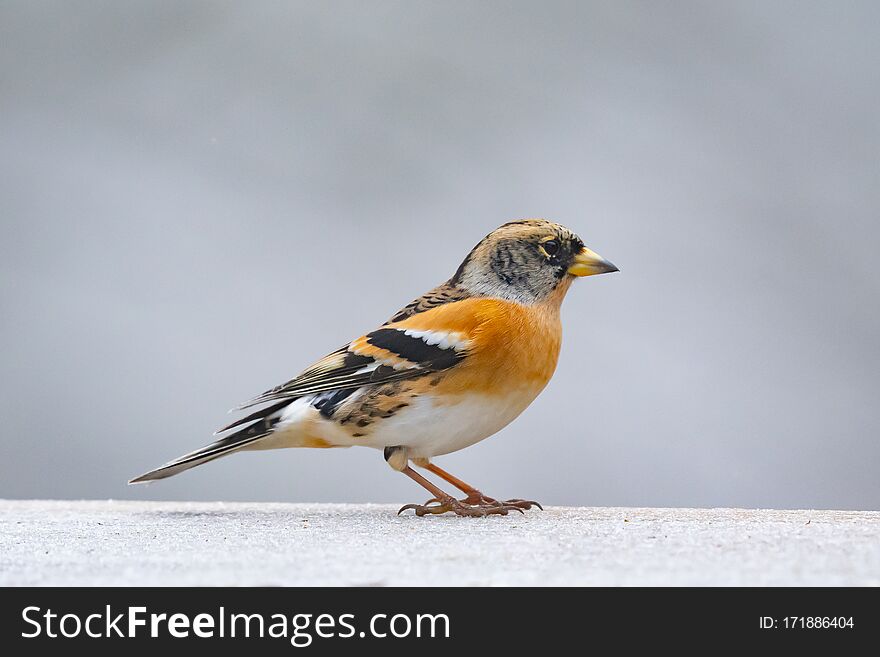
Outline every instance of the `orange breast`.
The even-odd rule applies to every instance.
[[[544,304],[537,306],[526,306],[497,299],[467,299],[439,307],[407,319],[398,325],[419,330],[435,330],[440,328],[461,333],[471,341],[467,357],[463,362],[444,374],[433,390],[440,395],[454,395],[472,392],[494,395],[502,395],[520,391],[537,395],[554,374],[561,345],[561,327],[558,304]]]

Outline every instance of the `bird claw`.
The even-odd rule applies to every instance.
[[[524,514],[524,509],[529,509],[533,505],[541,506],[534,502],[522,500],[513,500],[509,502],[500,502],[491,498],[486,498],[481,495],[478,502],[474,495],[459,501],[451,497],[439,499],[434,497],[422,505],[416,504],[407,504],[399,509],[398,515],[408,510],[413,510],[416,516],[421,517],[428,515],[437,515],[451,512],[458,516],[469,517],[484,517],[490,515],[507,515],[511,511],[517,511]]]
[[[404,511],[409,510],[411,509],[416,510],[417,515],[418,513],[417,509],[422,505],[413,504],[411,503],[403,506],[398,510],[397,515],[401,515]]]
[[[543,511],[544,510],[542,505],[536,501],[532,500],[515,499],[511,499],[503,502],[503,504],[517,507],[518,508],[528,510],[534,506]]]

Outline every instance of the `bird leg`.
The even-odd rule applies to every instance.
[[[398,515],[404,511],[410,509],[414,510],[416,515],[421,517],[427,514],[440,514],[451,512],[459,516],[476,517],[481,517],[489,515],[507,515],[512,509],[524,513],[521,507],[502,503],[490,504],[472,504],[456,499],[413,470],[411,466],[407,465],[399,471],[408,476],[435,496],[423,505],[411,504],[405,505],[398,511]]]
[[[431,472],[454,486],[467,495],[462,501],[469,504],[478,504],[493,505],[500,504],[497,500],[484,495],[481,491],[477,489],[444,470],[424,459],[413,459],[414,464]]]
[[[513,499],[502,502],[486,496],[482,492],[439,467],[431,463],[428,459],[418,458],[412,460],[415,465],[426,469],[454,486],[467,495],[461,502],[472,505],[493,506],[512,506],[527,510],[535,506],[542,510],[544,509],[538,502],[530,500]]]

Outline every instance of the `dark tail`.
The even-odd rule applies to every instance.
[[[272,433],[279,419],[278,415],[274,411],[278,410],[278,405],[262,410],[271,414],[228,436],[219,439],[199,449],[184,455],[155,469],[130,480],[128,484],[144,483],[169,477],[194,467],[237,451]],[[255,419],[252,417],[242,420]],[[286,401],[284,405],[290,402]]]

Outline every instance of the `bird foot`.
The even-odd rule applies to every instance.
[[[513,499],[503,501],[499,501],[493,498],[486,496],[481,491],[475,491],[462,500],[462,502],[468,504],[502,506],[510,506],[522,509],[529,510],[534,506],[542,510],[544,509],[541,504],[533,500]]]
[[[442,498],[432,498],[422,505],[414,504],[406,504],[398,511],[398,515],[407,510],[414,510],[416,516],[421,517],[428,514],[435,515],[451,512],[459,516],[472,517],[484,517],[490,515],[507,515],[511,511],[518,511],[524,513],[523,509],[530,509],[533,505],[540,507],[537,502],[522,500],[511,500],[507,502],[501,502],[481,495],[470,495],[463,500],[458,500],[450,496]]]

